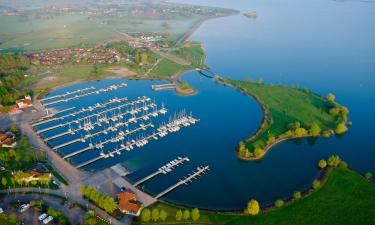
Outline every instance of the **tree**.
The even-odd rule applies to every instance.
[[[2,177],[1,180],[2,185],[5,187],[7,185],[7,181],[6,177]]]
[[[335,96],[331,93],[330,92],[327,96],[327,100],[331,102],[334,102],[335,100]]]
[[[176,212],[176,216],[175,216],[177,221],[181,221],[183,214],[181,210],[179,210]]]
[[[263,84],[263,78],[261,77],[259,77],[257,81],[258,84]]]
[[[311,126],[310,131],[311,135],[315,137],[319,136],[321,132],[321,129],[318,124],[315,123]]]
[[[342,122],[336,127],[335,132],[337,134],[342,134],[346,132],[347,132],[348,129],[345,123],[346,122]]]
[[[312,184],[313,189],[315,189],[315,190],[319,188],[321,185],[320,181],[316,179],[315,179]]]
[[[191,215],[192,213],[192,217],[193,221],[197,221],[200,217],[200,213],[198,208],[195,208],[193,209]]]
[[[296,199],[296,200],[301,198],[301,192],[297,191],[296,190],[293,194],[294,199]]]
[[[295,129],[295,133],[294,131],[296,137],[301,137],[305,135],[306,135],[307,132],[305,128],[300,128],[302,127]]]
[[[190,211],[186,209],[185,211],[184,209],[183,216],[184,220],[188,220],[190,217]]]
[[[342,161],[340,157],[337,155],[333,155],[329,157],[328,160],[328,165],[331,167],[338,167],[341,161]]]
[[[153,221],[155,221],[155,222],[159,220],[159,210],[155,208],[152,210],[151,216]]]
[[[260,207],[258,201],[254,199],[251,199],[248,203],[245,212],[250,215],[257,215],[259,212],[260,211]]]
[[[323,159],[319,161],[319,168],[323,169],[326,168],[327,164],[326,160],[323,160]]]
[[[163,221],[165,221],[168,216],[166,211],[162,209],[159,214],[160,219]]]
[[[259,158],[260,157],[264,154],[264,150],[260,149],[262,148],[257,147],[254,151],[254,153],[255,157]]]
[[[9,129],[9,131],[16,135],[18,135],[18,129],[16,125],[14,124],[12,124]]]
[[[369,180],[372,178],[373,174],[371,172],[367,172],[365,175],[365,177],[368,181]]]
[[[282,207],[284,205],[284,201],[282,200],[276,200],[274,205],[278,208]]]
[[[141,215],[141,219],[143,222],[147,222],[150,221],[151,217],[151,213],[149,209],[145,208],[147,209],[142,210]]]
[[[338,167],[343,169],[347,169],[348,168],[348,164],[344,161],[342,161],[340,162]]]

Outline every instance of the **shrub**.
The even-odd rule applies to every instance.
[[[315,190],[319,188],[321,185],[320,181],[316,179],[315,179],[312,184],[313,189],[315,189]]]
[[[328,160],[328,165],[331,167],[338,167],[341,161],[342,161],[340,157],[337,155],[333,155],[329,157]]]
[[[258,158],[259,157],[261,157],[264,153],[264,152],[261,148],[257,147],[254,151],[254,156]]]
[[[258,201],[254,199],[251,199],[248,203],[246,208],[245,213],[251,215],[257,215],[260,211],[260,207]]]
[[[276,203],[274,205],[278,208],[282,207],[284,205],[284,201],[282,200],[278,200],[274,202]]]
[[[296,200],[301,198],[301,192],[297,191],[296,190],[293,194],[294,199],[296,199]]]
[[[335,132],[337,134],[342,134],[346,132],[347,132],[348,129],[345,123],[346,122],[342,122],[336,127]]]
[[[339,164],[339,168],[345,169],[349,167],[348,166],[346,162],[345,161],[341,161]]]
[[[367,172],[365,175],[365,177],[368,181],[369,180],[372,178],[373,174],[371,172]]]
[[[323,169],[326,168],[327,164],[326,160],[320,160],[318,166],[319,164],[319,168]]]
[[[321,132],[321,129],[318,124],[315,123],[311,126],[310,131],[311,135],[315,137],[319,136]]]

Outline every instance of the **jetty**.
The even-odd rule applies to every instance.
[[[152,85],[151,87],[154,91],[165,90],[175,90],[177,86],[176,84],[172,83],[170,84],[166,84],[156,85]]]
[[[107,92],[119,89],[120,88],[126,87],[127,85],[126,83],[122,83],[120,84],[112,85],[108,87],[99,89],[100,90],[96,90],[89,92],[82,93],[80,94],[76,94],[76,95],[72,97],[66,98],[61,99],[46,103],[42,103],[44,107],[46,107],[48,106],[71,101],[77,99],[92,95],[96,94],[100,94],[104,92]]]
[[[44,101],[53,99],[57,98],[61,98],[74,94],[83,92],[91,90],[96,89],[95,87],[91,86],[91,87],[79,89],[74,91],[68,91],[63,94],[57,95],[52,96],[41,99],[40,100],[40,101]]]
[[[58,111],[57,112],[48,114],[45,116],[41,117],[41,118],[30,123],[30,125],[34,125],[32,124],[37,123],[39,122],[55,116],[61,113],[69,111],[75,109],[75,107],[69,107],[69,108]],[[48,109],[46,109],[47,113],[48,113]]]
[[[158,175],[162,174],[166,174],[170,172],[175,168],[182,164],[186,161],[186,162],[190,161],[188,157],[183,157],[185,158],[179,157],[178,158],[171,161],[165,165],[159,168],[158,170],[151,174],[138,181],[133,184],[135,186],[137,186],[149,180]]]
[[[111,157],[115,154],[120,154],[118,153],[124,150],[129,151],[135,147],[133,146],[140,148],[149,143],[150,140],[158,140],[158,138],[160,138],[164,137],[169,133],[177,132],[183,127],[185,127],[195,123],[200,120],[198,120],[190,116],[181,116],[182,114],[177,118],[176,118],[165,125],[161,125],[158,129],[151,134],[146,136],[142,136],[136,140],[132,140],[125,145],[120,148],[116,148],[116,149],[106,154],[104,153],[92,159],[82,163],[76,166],[76,168],[81,168],[95,162],[104,158],[108,158],[110,155]]]
[[[197,167],[196,171],[193,171],[192,174],[188,174],[188,176],[183,178],[183,179],[178,182],[170,187],[166,189],[157,195],[156,194],[155,198],[158,199],[168,193],[182,185],[187,185],[195,179],[196,179],[204,174],[210,170],[209,167],[210,166],[199,166],[201,167]]]
[[[61,120],[71,117],[74,117],[83,113],[87,112],[91,112],[99,108],[103,108],[107,106],[112,104],[119,103],[123,102],[127,100],[127,98],[113,98],[115,99],[110,99],[109,101],[102,103],[97,103],[94,105],[89,106],[86,108],[82,108],[81,110],[74,112],[68,114],[63,116],[57,117],[52,117],[56,115],[54,115],[47,118],[42,118],[41,120],[31,123],[31,126],[36,126],[44,124],[50,122]],[[72,107],[73,109],[76,107]]]
[[[97,125],[100,121],[99,117],[103,116],[102,120],[109,120],[105,118],[107,117],[103,115],[109,112],[115,112],[113,111],[118,110],[120,111],[121,109],[131,105],[134,105],[141,102],[143,103],[147,101],[150,101],[150,98],[143,98],[127,103],[123,104],[107,109],[103,111],[100,111],[96,113],[83,117],[64,123],[62,123],[49,127],[39,130],[36,132],[39,134],[52,130],[62,127],[68,126],[71,124],[77,123],[78,124],[82,121],[86,121],[87,126],[91,125],[91,123],[90,119],[94,117],[96,117],[98,122],[96,123]],[[134,113],[135,111],[139,113],[140,109],[141,108],[147,107],[146,106],[142,106],[142,107],[135,109],[131,110],[127,110],[126,112],[117,114],[117,116],[113,116],[112,119],[117,119],[122,116],[122,117],[128,114]],[[150,107],[152,107],[156,104],[152,103],[148,105]]]
[[[146,128],[151,127],[155,126],[151,123],[149,123],[149,124],[141,126],[131,131],[124,133],[125,132],[120,132],[119,135],[116,136],[107,140],[98,143],[94,145],[95,144],[90,143],[89,146],[73,152],[64,156],[63,159],[67,159],[82,153],[87,151],[91,149],[103,149],[105,144],[112,142],[112,143],[122,141],[126,138],[124,137],[127,136],[141,130],[148,129]],[[108,155],[104,155],[105,158]],[[124,146],[124,144],[120,144],[123,146]],[[101,154],[102,155],[105,153]]]

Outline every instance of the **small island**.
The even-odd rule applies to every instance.
[[[254,135],[239,143],[237,150],[238,158],[245,160],[260,160],[270,150],[272,146],[284,141],[296,138],[309,137],[320,137],[318,136],[328,137],[334,134],[344,134],[348,129],[346,125],[351,123],[346,120],[350,110],[334,101],[336,97],[331,93],[326,97],[321,96],[306,89],[302,89],[277,85],[264,84],[261,78],[257,82],[245,81],[240,81],[222,78],[216,78],[216,80],[240,90],[254,97],[261,107],[264,114],[263,120],[259,129]]]
[[[243,14],[245,17],[252,18],[256,18],[257,16],[257,12],[255,11],[249,11],[251,12],[247,12]]]

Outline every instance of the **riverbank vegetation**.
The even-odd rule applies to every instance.
[[[262,107],[264,116],[261,126],[253,136],[241,142],[238,147],[238,155],[241,159],[250,160],[261,159],[272,146],[282,141],[294,138],[309,137],[317,137],[321,136],[328,137],[334,134],[344,134],[347,130],[346,123],[349,110],[336,102],[332,94],[325,97],[316,94],[307,89],[302,89],[277,85],[273,85],[265,84],[261,81],[255,83],[250,81],[239,81],[228,79],[218,78],[217,80],[225,84],[230,85],[254,97]]]
[[[294,197],[291,201],[283,202],[279,208],[274,207],[261,211],[256,215],[246,215],[243,213],[224,213],[204,211],[200,210],[200,217],[195,223],[199,224],[236,225],[258,224],[279,225],[308,225],[312,224],[321,225],[325,224],[336,225],[344,224],[348,225],[367,224],[375,224],[375,218],[371,215],[375,215],[375,184],[369,181],[357,173],[347,168],[331,167],[327,171],[325,177],[318,188],[300,199],[300,192],[295,192]],[[170,215],[165,222],[161,221],[151,221],[146,222],[137,219],[136,224],[189,224],[192,222],[176,221],[174,215],[180,210],[184,212],[185,208],[159,202],[149,208],[156,208],[165,210]],[[256,204],[250,204],[252,210],[256,211]],[[279,206],[282,201],[277,201]]]

